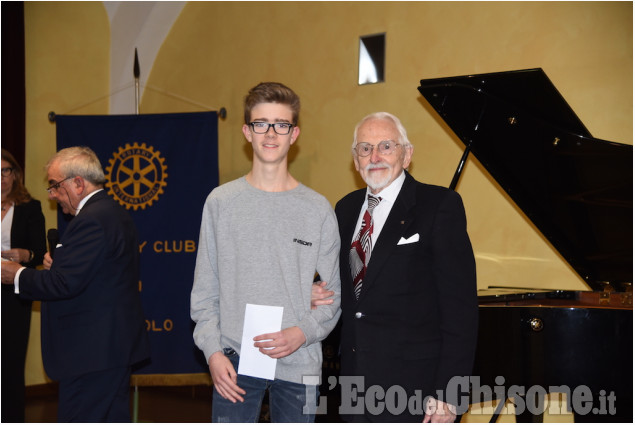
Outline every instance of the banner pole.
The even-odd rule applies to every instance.
[[[139,84],[140,70],[137,51],[137,49],[135,46],[135,55],[133,71],[135,82],[135,111],[136,115],[139,115]]]
[[[138,387],[136,384],[135,387],[133,397],[133,409],[132,422],[134,423],[138,423],[138,416],[139,400],[139,396]]]
[[[138,58],[137,49],[135,46],[135,56],[133,69],[133,73],[135,81],[135,111],[136,115],[139,115],[139,84],[140,68]],[[139,394],[138,385],[135,383],[133,398],[133,415],[132,419],[133,423],[138,423],[139,398]]]

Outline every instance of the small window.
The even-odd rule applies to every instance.
[[[359,58],[359,71],[358,84],[360,85],[380,83],[385,81],[385,33],[380,34],[370,35],[360,37]]]

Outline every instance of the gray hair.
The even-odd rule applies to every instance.
[[[53,163],[58,163],[61,172],[65,178],[79,176],[96,186],[103,186],[106,182],[102,166],[97,156],[93,150],[84,146],[76,146],[63,149],[57,152],[48,162],[45,168],[47,172],[50,167]]]
[[[359,128],[365,123],[369,121],[376,120],[383,120],[392,122],[396,127],[399,134],[399,138],[395,141],[400,144],[405,148],[412,148],[412,145],[409,140],[407,134],[406,130],[399,119],[394,115],[387,112],[376,112],[362,118],[356,126],[354,130],[353,150],[357,144],[357,137]]]

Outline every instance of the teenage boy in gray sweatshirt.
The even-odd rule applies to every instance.
[[[306,406],[317,406],[317,387],[302,378],[320,376],[322,361],[321,341],[331,332],[340,317],[339,236],[337,222],[332,207],[324,197],[300,183],[289,173],[287,161],[289,148],[297,139],[301,129],[297,126],[300,106],[299,98],[290,88],[278,83],[261,83],[250,90],[245,99],[245,123],[241,129],[253,150],[252,170],[245,176],[215,188],[207,198],[203,210],[198,251],[191,300],[191,317],[195,321],[194,340],[207,359],[215,388],[212,405],[212,422],[257,422],[264,393],[269,389],[271,421],[276,422],[314,422],[314,412],[308,411]],[[255,336],[253,344],[265,355],[277,360],[275,379],[270,380],[237,374],[241,346],[245,306],[251,304],[283,307],[282,331]],[[327,284],[325,288],[335,293],[335,303],[311,310],[311,289],[316,272]]]

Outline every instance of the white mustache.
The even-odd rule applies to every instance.
[[[370,188],[374,190],[378,190],[382,189],[388,185],[391,179],[391,175],[390,170],[392,169],[390,165],[384,162],[374,163],[369,164],[364,167],[365,176],[363,178],[366,183]],[[369,173],[369,171],[374,170],[381,170],[379,169],[388,171],[381,178],[373,174]]]
[[[368,171],[373,169],[377,169],[390,168],[388,164],[384,162],[379,162],[381,163],[370,163],[365,167],[364,168],[365,171]]]

